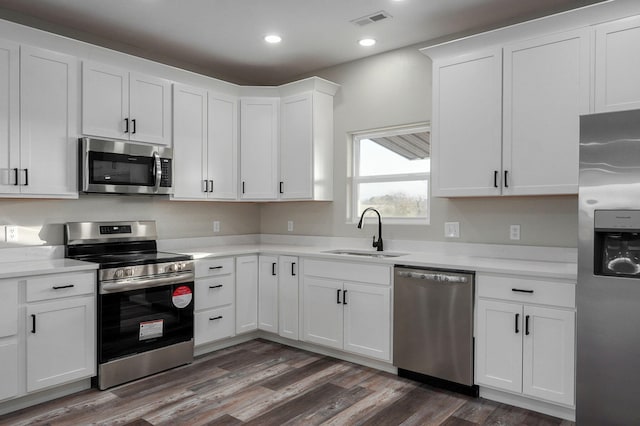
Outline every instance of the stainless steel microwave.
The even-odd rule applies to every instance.
[[[88,193],[134,194],[172,194],[172,162],[173,152],[171,148],[122,141],[104,140],[85,137],[80,139],[80,191]]]

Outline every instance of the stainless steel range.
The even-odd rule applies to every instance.
[[[98,335],[98,385],[101,390],[193,361],[193,316],[194,266],[190,256],[157,251],[157,237],[155,221],[134,221],[130,222],[78,222],[65,224],[65,239],[66,257],[98,263],[97,331]]]

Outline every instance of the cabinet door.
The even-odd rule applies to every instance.
[[[78,132],[77,113],[79,82],[78,75],[78,63],[75,57],[41,49],[22,46],[21,51],[21,81],[20,85],[21,123],[20,131],[21,149],[20,163],[21,173],[21,192],[26,194],[72,196],[77,196],[77,166]]]
[[[0,381],[0,400],[6,399],[16,396],[18,393],[18,346],[17,342],[13,341],[11,342],[0,343],[0,377],[2,378]]]
[[[208,343],[225,338],[233,336],[235,331],[234,322],[234,311],[233,306],[224,306],[226,307],[217,308],[194,313],[194,345],[196,346]]]
[[[518,304],[484,300],[479,298],[477,306],[476,366],[476,383],[520,393],[522,389],[522,356],[523,312],[522,305]]]
[[[129,117],[131,126],[129,134],[130,140],[138,141],[171,146],[171,85],[169,81],[163,79],[136,73],[130,73],[129,77],[130,103],[130,110]]]
[[[209,108],[208,119],[209,126],[207,159],[208,167],[208,179],[212,181],[212,190],[207,196],[212,199],[231,200],[237,199],[238,140],[238,105],[237,98],[209,92],[208,101]]]
[[[258,328],[269,332],[278,333],[278,259],[274,256],[263,256],[259,256],[258,313]]]
[[[602,112],[633,109],[640,109],[640,51],[638,47],[640,43],[640,17],[634,17],[600,25],[596,27],[595,78],[595,112]]]
[[[391,361],[391,306],[390,287],[345,283],[343,295],[344,313],[344,350],[387,361]]]
[[[507,46],[504,50],[503,157],[503,195],[577,194],[578,173],[579,115],[588,113],[590,108],[590,41],[587,29],[527,41]]]
[[[502,53],[500,48],[471,55],[434,63],[433,90],[432,159],[432,191],[435,196],[479,196],[500,194],[501,159],[502,73]]]
[[[298,340],[299,336],[299,289],[298,270],[299,262],[297,257],[289,256],[280,256],[278,260],[279,266],[278,279],[279,291],[279,334],[284,337],[294,340]]]
[[[313,160],[312,156],[313,134],[313,96],[310,92],[300,95],[288,97],[281,100],[281,111],[280,156],[280,173],[279,190],[281,199],[311,199],[313,195]]]
[[[17,175],[15,169],[19,167],[20,144],[19,135],[19,45],[6,41],[0,41],[0,193],[18,193],[20,187],[16,185],[17,181]]]
[[[242,98],[241,103],[241,150],[240,154],[241,162],[241,199],[277,199],[278,155],[278,99],[272,98]]]
[[[249,256],[241,256],[236,259],[236,296],[235,300],[236,306],[236,333],[242,333],[258,329],[257,319],[258,308],[257,304],[258,298],[258,258],[254,255]]]
[[[340,281],[316,278],[305,276],[304,279],[303,336],[305,341],[311,342],[339,349],[343,349],[343,315],[342,292],[342,282]]]
[[[78,379],[95,375],[96,352],[95,325],[95,296],[60,300],[52,302],[27,305],[26,313],[27,335],[26,347],[27,357],[27,391],[29,392]]]
[[[207,167],[207,90],[182,85],[174,84],[173,89],[173,104],[174,158],[173,167],[174,175],[173,184],[174,190],[173,199],[205,199],[209,190],[206,173]]]
[[[531,306],[525,306],[524,311],[525,318],[523,352],[523,393],[532,396],[559,403],[574,405],[575,361],[575,312]]]
[[[87,135],[128,140],[129,134],[124,132],[128,129],[124,120],[129,118],[129,85],[128,72],[121,69],[87,61],[83,61],[82,66],[82,134]]]
[[[17,333],[18,315],[18,280],[9,279],[0,281],[0,288],[2,288],[2,296],[0,299],[0,338],[16,335]]]

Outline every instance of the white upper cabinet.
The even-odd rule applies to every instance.
[[[500,49],[496,49],[440,61],[434,61],[433,70],[432,175],[432,191],[435,196],[483,196],[500,194],[499,177],[501,170],[501,110],[502,106],[501,81],[502,53]]]
[[[82,133],[86,135],[137,141],[171,146],[171,85],[169,81],[155,77],[136,73],[102,64],[84,61],[82,72]]]
[[[507,45],[504,50],[503,157],[502,191],[504,195],[557,194],[577,193],[578,174],[579,116],[590,112],[590,64],[589,35],[586,29]]]
[[[8,41],[0,40],[0,192],[4,194],[16,194],[20,192],[20,188],[17,184],[20,152],[19,127],[19,45]]]
[[[448,58],[434,60],[433,101],[432,182],[434,195],[447,197],[466,196],[569,194],[577,192],[579,126],[579,115],[590,112],[590,37],[587,29],[546,36],[506,45],[502,48]]]
[[[596,26],[595,111],[600,112],[634,109],[640,108],[640,49],[640,17],[634,17]]]
[[[208,98],[208,134],[207,155],[207,177],[210,182],[208,198],[219,200],[237,200],[238,150],[238,98],[231,96],[227,96],[209,91]]]
[[[240,169],[241,179],[241,199],[258,199],[273,200],[277,198],[278,175],[278,140],[279,98],[241,98],[241,104]]]

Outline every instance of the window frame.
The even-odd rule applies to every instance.
[[[359,197],[359,184],[426,180],[428,185],[426,216],[408,218],[394,217],[384,217],[384,222],[388,224],[411,225],[430,225],[431,193],[430,187],[431,181],[431,172],[377,175],[369,176],[359,176],[360,148],[360,141],[377,137],[383,137],[396,136],[406,134],[424,132],[431,132],[431,126],[426,123],[403,126],[352,133],[350,155],[351,153],[351,172],[348,180],[347,203],[347,223],[352,224],[358,223],[360,217],[357,210]],[[366,216],[365,223],[378,219],[372,216]]]

